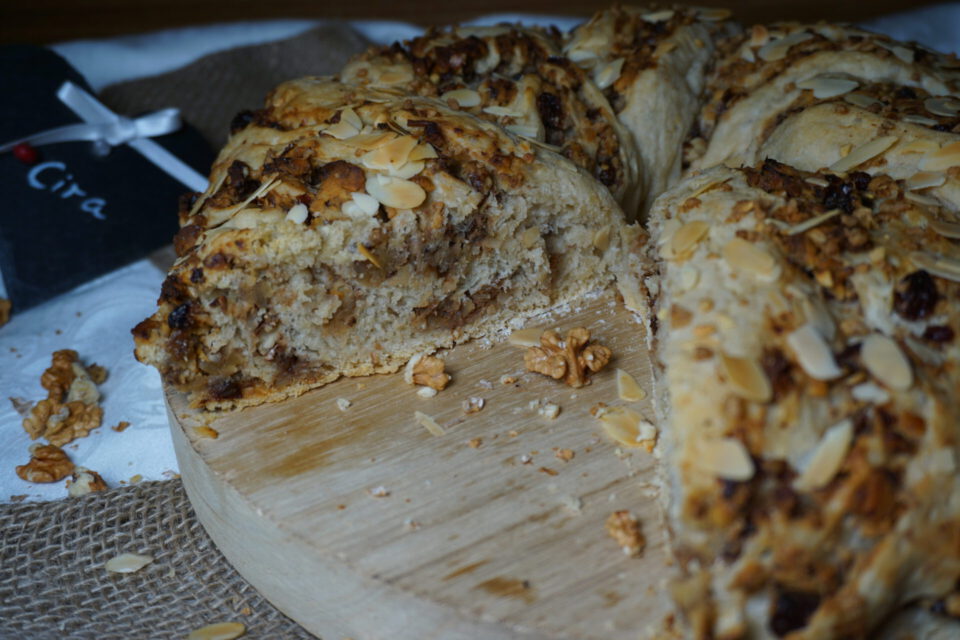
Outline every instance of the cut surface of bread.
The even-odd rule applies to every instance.
[[[182,212],[182,228],[175,241],[179,257],[162,288],[158,311],[134,329],[137,358],[158,368],[168,383],[190,394],[193,405],[210,409],[237,407],[293,395],[340,377],[394,371],[415,354],[502,329],[511,321],[608,283],[621,257],[623,214],[606,189],[564,157],[512,136],[494,125],[432,100],[310,77],[279,86],[246,126],[235,133],[214,166],[210,188]]]
[[[889,175],[805,173],[771,161],[751,169],[716,168],[692,177],[660,197],[650,215],[651,247],[661,261],[658,304],[657,361],[663,369],[656,398],[663,438],[668,521],[681,576],[673,595],[695,637],[865,638],[902,605],[955,600],[960,572],[960,410],[959,397],[960,255],[956,245],[957,211],[941,201],[919,202]]]

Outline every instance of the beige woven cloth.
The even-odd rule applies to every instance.
[[[50,503],[0,504],[0,640],[93,639],[100,640],[183,639],[193,630],[215,622],[239,621],[248,628],[244,638],[286,639],[315,638],[264,600],[224,559],[198,522],[179,480],[141,484]],[[350,56],[366,48],[368,42],[345,24],[329,23],[287,40],[214,53],[176,71],[107,87],[100,95],[104,102],[119,113],[134,114],[172,106],[179,107],[184,118],[196,127],[216,149],[225,142],[230,121],[238,111],[260,107],[267,90],[293,76],[335,74]],[[103,563],[122,552],[150,555],[154,561],[138,572],[124,575],[107,572]]]
[[[270,605],[226,561],[198,522],[180,480],[145,483],[55,502],[0,505],[0,635],[1,639],[60,640],[66,638],[100,640],[183,639],[193,630],[215,622],[238,621],[248,628],[244,638],[305,639],[315,638]],[[153,562],[134,574],[117,574],[104,570],[105,561],[125,551],[152,556]]]

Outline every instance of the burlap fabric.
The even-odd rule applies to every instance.
[[[50,503],[0,504],[0,638],[32,640],[75,639],[117,640],[186,638],[190,631],[214,622],[234,621],[243,623],[248,630],[244,638],[297,639],[315,638],[266,602],[224,559],[198,522],[179,480],[145,483]],[[153,562],[134,574],[116,574],[104,570],[105,561],[125,551],[153,556]]]

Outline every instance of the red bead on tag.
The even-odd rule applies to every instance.
[[[35,164],[39,159],[39,154],[36,148],[25,142],[14,146],[12,150],[13,155],[21,162],[28,165]]]

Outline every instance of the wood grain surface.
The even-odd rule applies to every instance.
[[[482,15],[501,12],[585,16],[610,5],[611,0],[462,0],[458,2],[443,0],[418,0],[410,2],[397,2],[393,0],[352,0],[348,2],[305,0],[135,0],[120,2],[113,0],[1,0],[0,5],[0,42],[22,42],[45,43],[84,38],[97,38],[200,24],[282,18],[365,19],[390,19],[407,21],[425,25],[454,23]],[[740,21],[748,23],[794,20],[860,21],[883,14],[906,10],[934,3],[930,1],[892,0],[875,0],[871,2],[831,2],[827,0],[736,0],[721,2],[706,0],[695,5],[730,7]]]
[[[653,485],[654,456],[638,449],[618,450],[588,410],[598,402],[625,405],[617,396],[614,368],[623,368],[648,389],[651,372],[640,325],[609,294],[531,326],[591,328],[597,341],[612,347],[616,360],[587,387],[574,390],[548,378],[523,371],[522,349],[506,343],[462,345],[445,355],[454,382],[433,399],[420,398],[399,374],[342,380],[297,398],[222,416],[208,425],[220,433],[216,440],[201,436],[204,417],[188,410],[180,394],[167,393],[175,443],[184,483],[201,521],[224,554],[254,586],[284,612],[326,640],[394,640],[635,639],[643,627],[661,625],[667,610],[661,587],[667,571],[665,541]],[[628,508],[639,518],[648,543],[641,557],[628,559],[603,527],[610,512]],[[447,433],[436,438],[414,420],[415,409],[433,416]],[[541,416],[530,404],[543,400],[559,404],[562,411],[554,421]],[[470,396],[483,397],[486,405],[480,412],[465,415],[460,403]],[[571,449],[575,457],[564,462],[557,450]],[[346,412],[336,408],[339,397],[352,402]],[[515,383],[501,384],[502,375],[516,375]],[[630,407],[650,416],[644,402]]]

